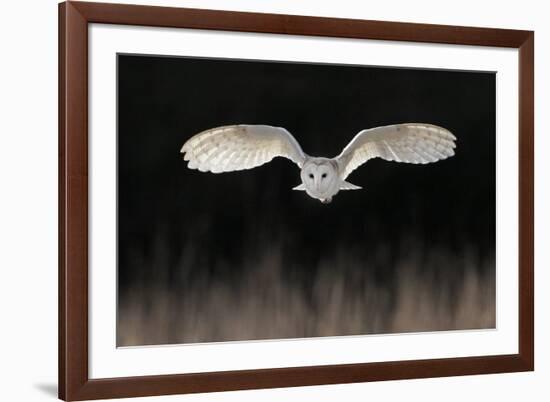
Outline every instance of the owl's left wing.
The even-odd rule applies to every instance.
[[[352,171],[369,160],[378,157],[385,160],[418,164],[425,164],[448,158],[454,154],[455,143],[456,137],[448,130],[434,125],[418,123],[406,123],[396,125],[384,126],[360,131],[336,158],[340,168],[342,179],[346,178]]]
[[[276,157],[285,157],[302,167],[306,157],[296,139],[284,128],[262,125],[233,125],[210,129],[197,134],[188,140],[181,149],[185,160],[189,161],[188,168],[197,169],[204,172],[208,171],[216,173],[250,169],[264,164]]]

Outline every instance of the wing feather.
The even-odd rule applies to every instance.
[[[336,158],[340,168],[342,179],[346,178],[352,171],[369,160],[378,157],[385,160],[418,164],[425,164],[448,158],[454,155],[456,137],[449,130],[433,125],[418,123],[406,123],[404,124],[392,125],[363,130],[356,135],[353,139]]]
[[[296,139],[284,128],[261,125],[234,125],[214,128],[197,134],[188,140],[181,149],[185,161],[189,161],[188,168],[197,169],[204,172],[210,171],[216,173],[249,169],[262,165],[277,157],[285,157],[302,167],[306,157]]]

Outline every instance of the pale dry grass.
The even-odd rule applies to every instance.
[[[426,258],[410,256],[398,263],[396,280],[382,285],[373,278],[368,269],[361,269],[356,259],[344,253],[320,264],[306,288],[302,282],[293,280],[283,271],[281,253],[274,247],[259,260],[251,261],[237,280],[229,281],[195,278],[185,286],[143,282],[124,292],[119,301],[117,337],[119,346],[292,338],[388,333],[495,328],[495,289],[494,260],[479,262],[472,258],[466,257],[450,262],[442,251],[434,251]],[[439,270],[443,264],[454,264],[453,270]]]

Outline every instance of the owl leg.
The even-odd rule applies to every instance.
[[[340,185],[340,190],[355,190],[362,189],[362,187],[355,185],[346,181],[342,181]]]

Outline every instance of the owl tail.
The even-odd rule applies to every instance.
[[[345,181],[342,181],[341,185],[340,186],[340,190],[358,190],[363,188],[361,187]]]

